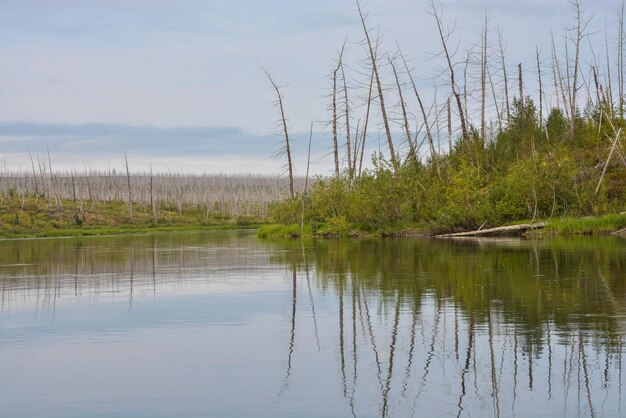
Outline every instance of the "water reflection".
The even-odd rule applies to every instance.
[[[626,283],[626,241],[616,239],[453,241],[412,240],[308,241],[263,242],[246,232],[229,232],[0,242],[0,353],[8,359],[19,357],[17,353],[49,349],[52,344],[76,343],[77,338],[115,341],[123,352],[132,352],[133,342],[155,337],[165,345],[152,348],[167,358],[165,347],[173,337],[185,353],[209,341],[220,341],[207,356],[182,358],[183,366],[157,363],[166,373],[187,366],[188,392],[183,396],[165,392],[148,402],[141,397],[123,405],[110,404],[111,417],[132,405],[144,416],[162,416],[149,410],[176,411],[189,416],[358,416],[398,417],[403,416],[622,416],[622,364]],[[26,395],[11,400],[12,392],[25,388],[0,382],[0,401],[11,401],[1,415],[18,416],[46,416],[36,408],[25,409]],[[217,369],[224,380],[199,387],[208,374],[214,376]],[[65,416],[84,416],[84,408],[65,409]],[[18,373],[6,360],[2,369]],[[41,372],[32,371],[29,378],[41,377]],[[78,388],[76,396],[90,398]],[[108,402],[120,393],[112,391]]]
[[[558,415],[621,416],[621,400],[626,251],[623,241],[582,239],[555,241],[447,241],[397,240],[348,243],[337,241],[317,241],[309,244],[308,253],[314,260],[317,283],[325,293],[337,300],[338,314],[337,360],[342,394],[354,416],[370,413],[357,402],[360,383],[367,387],[377,382],[379,416],[440,415],[445,404],[445,415],[465,416],[471,413],[491,416],[530,415]],[[302,271],[308,276],[307,254],[293,249],[271,258],[274,263],[290,265],[293,272]],[[361,400],[371,402],[371,386]],[[351,326],[344,326],[345,317],[351,318]],[[345,340],[353,341],[347,348]]]

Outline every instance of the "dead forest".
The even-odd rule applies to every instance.
[[[360,2],[355,0],[355,17],[363,28],[359,40],[340,42],[335,60],[329,65],[328,130],[332,132],[331,154],[334,159],[334,176],[316,183],[309,192],[274,207],[273,217],[283,223],[331,224],[338,228],[378,228],[394,225],[419,224],[446,231],[493,225],[524,219],[596,215],[622,212],[626,207],[626,144],[624,138],[624,2],[616,2],[616,21],[598,31],[592,6],[577,0],[569,1],[570,15],[566,24],[551,32],[551,37],[535,47],[534,55],[521,62],[511,62],[507,54],[506,41],[497,22],[491,21],[487,10],[475,39],[461,39],[454,33],[455,23],[446,21],[443,6],[433,0],[427,10],[433,27],[431,43],[437,47],[426,59],[436,63],[437,74],[425,74],[415,69],[420,64],[403,51],[411,47],[408,41],[393,43]],[[270,77],[280,102],[286,158],[291,163],[284,113],[290,108],[274,78]],[[372,158],[372,165],[365,169],[363,162]],[[424,88],[426,79],[432,87]]]

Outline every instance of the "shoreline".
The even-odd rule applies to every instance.
[[[257,234],[259,238],[271,239],[276,238],[325,238],[329,239],[344,238],[402,238],[417,237],[447,239],[455,239],[454,233],[466,233],[471,231],[451,230],[441,230],[416,225],[410,226],[402,225],[385,227],[377,229],[366,226],[345,225],[338,229],[327,224],[309,225],[305,226],[304,233],[301,234],[299,225],[269,224],[260,226]],[[495,230],[503,230],[491,235],[481,235],[485,237],[530,237],[579,236],[611,236],[626,237],[626,213],[599,216],[573,217],[546,219],[540,219],[529,223],[534,224],[546,224],[539,228],[532,228],[522,231],[511,228],[530,221],[521,221],[490,227]],[[510,228],[510,233],[505,232]]]

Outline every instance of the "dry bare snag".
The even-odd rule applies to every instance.
[[[343,84],[344,102],[345,130],[346,128],[346,156],[347,160],[349,177],[352,177],[353,168],[351,164],[351,142],[350,119],[350,110],[348,92],[347,82],[345,73],[345,69],[341,58],[339,66],[340,66]],[[342,47],[342,56],[345,47],[346,39]]]
[[[368,126],[371,107],[373,86],[374,78],[374,72],[372,68],[370,78],[367,101],[366,104],[366,112],[364,124],[362,133],[361,137],[362,136],[359,160],[358,177],[360,177],[362,172],[362,168],[365,149],[365,142],[366,144]]]
[[[124,153],[125,166],[126,172],[127,185],[128,197],[128,202],[129,218],[131,223],[133,223],[133,199],[131,185],[129,167],[126,153]]]
[[[356,2],[359,15],[369,52],[369,56],[371,63],[378,91],[379,100],[384,127],[390,153],[393,168],[397,171],[399,167],[396,156],[392,138],[384,100],[383,89],[378,70],[377,61],[377,57],[374,46],[373,46],[365,20],[362,9],[358,0],[355,0]]]
[[[406,60],[398,45],[398,51],[399,55],[402,60],[405,70],[410,81],[415,95],[417,99],[421,114],[422,114],[423,121],[426,131],[426,135],[429,145],[430,152],[432,158],[435,158],[435,152],[431,129],[427,114],[420,95],[418,91],[416,86],[415,81],[409,68]],[[416,154],[418,151],[416,148]]]
[[[540,54],[538,47],[536,47],[536,54],[537,68],[539,88],[539,122],[540,130],[543,130],[543,89],[541,73]]]
[[[262,66],[260,66],[262,70],[267,77],[276,94],[277,98],[276,104],[278,107],[280,115],[280,124],[281,128],[278,129],[278,133],[284,135],[285,144],[283,148],[287,158],[287,166],[289,181],[290,196],[292,199],[295,195],[294,190],[293,165],[288,132],[287,122],[284,111],[283,100],[279,85],[275,81],[268,71]]]
[[[344,43],[339,54],[336,67],[333,71],[332,76],[333,87],[332,88],[332,101],[331,105],[332,111],[332,119],[331,123],[332,127],[333,143],[333,149],[335,168],[335,176],[339,178],[340,170],[339,162],[338,139],[338,128],[337,95],[337,76],[339,71],[342,66],[343,52],[344,52],[345,42]]]
[[[518,65],[518,79],[519,97],[520,103],[523,108],[524,104],[523,80],[522,65],[520,62]]]
[[[507,121],[507,125],[511,124],[510,123],[510,115],[511,117],[509,96],[508,79],[505,58],[503,41],[501,31],[498,25],[498,39],[500,55],[502,70],[503,74],[504,88],[504,93],[506,112]]]
[[[447,43],[450,33],[444,33],[442,19],[439,11],[435,4],[434,0],[431,0],[431,13],[435,18],[443,50],[446,60],[450,77],[450,82],[453,96],[455,97],[459,114],[460,121],[463,140],[467,143],[469,140],[469,136],[467,127],[465,114],[461,100],[461,96],[456,84],[455,77],[454,66],[452,62],[452,57],[448,50]]]
[[[401,108],[403,120],[403,126],[406,137],[407,142],[409,146],[409,153],[406,160],[417,158],[416,151],[412,139],[407,113],[406,104],[404,100],[404,96],[402,90],[402,88],[398,74],[394,61],[391,57],[387,57],[390,65],[392,69],[398,92],[399,99],[399,103]]]
[[[573,69],[573,80],[571,88],[571,128],[573,132],[575,126],[574,119],[577,112],[577,95],[579,87],[578,84],[581,42],[586,36],[586,31],[591,19],[584,19],[579,0],[573,0],[569,2],[573,8],[575,13],[576,25],[572,30],[575,33],[573,39],[575,50]]]
[[[486,137],[486,123],[485,119],[486,97],[486,90],[487,68],[488,61],[487,48],[488,22],[488,18],[486,10],[485,12],[484,23],[482,40],[481,79],[481,138],[484,144]]]

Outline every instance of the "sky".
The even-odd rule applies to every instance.
[[[202,172],[281,172],[285,163],[275,155],[280,147],[280,137],[273,137],[278,113],[273,104],[275,97],[259,65],[267,69],[281,85],[289,127],[293,137],[296,171],[303,175],[309,126],[314,121],[312,172],[326,175],[332,170],[331,139],[328,126],[329,76],[341,45],[346,40],[346,66],[350,87],[360,85],[365,52],[361,43],[363,35],[354,0],[221,0],[0,0],[0,156],[3,166],[12,170],[30,167],[29,152],[37,157],[49,153],[56,168],[121,167],[126,151],[131,168]],[[446,26],[455,29],[450,41],[460,61],[466,50],[480,39],[481,27],[487,10],[492,49],[496,49],[495,32],[499,25],[506,44],[507,63],[512,73],[519,62],[532,69],[537,46],[549,61],[550,31],[555,32],[558,46],[563,43],[563,30],[574,21],[568,0],[443,0],[440,4]],[[446,93],[445,77],[440,76],[442,64],[434,19],[429,13],[430,0],[363,0],[368,24],[380,34],[384,51],[394,52],[397,42],[410,62],[419,89],[430,103],[436,89],[440,102]],[[593,17],[589,42],[604,49],[604,35],[594,31],[609,26],[609,43],[613,44],[620,0],[582,1],[586,16]],[[379,141],[375,126],[368,137],[368,153],[379,149]],[[361,109],[354,103],[354,120]],[[361,102],[356,92],[353,102]]]

